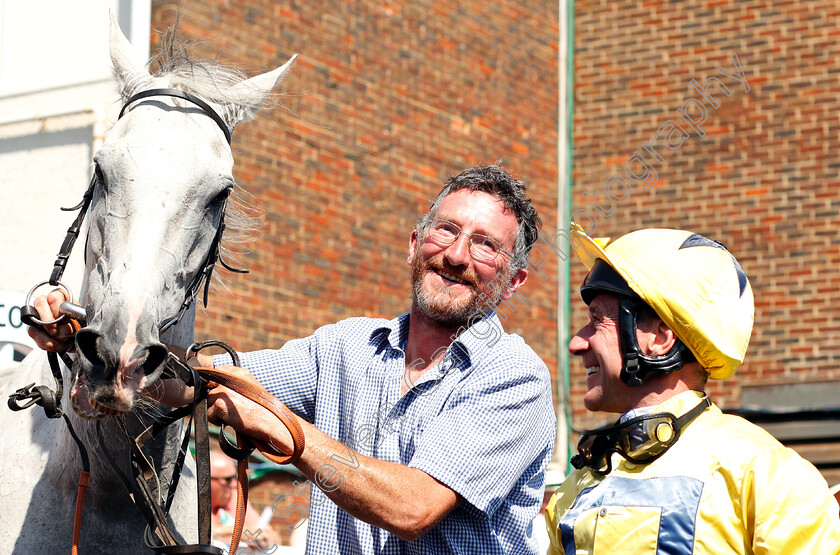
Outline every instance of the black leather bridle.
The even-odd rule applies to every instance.
[[[179,323],[197,296],[203,285],[204,289],[202,298],[205,308],[208,302],[209,287],[213,271],[217,262],[230,271],[237,273],[248,273],[248,270],[236,268],[226,263],[221,254],[221,242],[225,227],[224,217],[227,199],[226,198],[221,210],[220,222],[212,243],[200,271],[196,273],[186,292],[184,301],[175,315],[164,320],[159,329],[159,334]],[[48,283],[53,286],[58,286],[75,243],[79,235],[92,199],[97,180],[94,174],[80,204],[69,208],[60,208],[64,211],[79,211],[75,220],[68,230],[58,254]],[[132,96],[126,101],[119,114],[118,119],[122,118],[129,106],[139,100],[155,96],[167,96],[186,100],[196,105],[219,126],[229,145],[232,137],[231,131],[218,113],[208,104],[200,98],[188,92],[169,88],[144,90]],[[30,325],[38,325],[37,314],[32,307],[26,306],[22,308],[21,320]]]
[[[133,103],[138,100],[154,96],[167,96],[186,100],[196,105],[202,109],[204,113],[213,119],[221,129],[226,139],[228,144],[231,144],[232,136],[232,132],[224,121],[212,107],[200,98],[187,92],[176,89],[168,88],[162,88],[158,89],[150,89],[137,93],[129,98],[123,106],[118,116],[118,120],[123,116],[127,108]]]

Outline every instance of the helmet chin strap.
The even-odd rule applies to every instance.
[[[629,386],[640,386],[653,374],[669,374],[682,368],[684,364],[696,361],[695,357],[679,338],[675,338],[675,343],[667,354],[655,356],[646,355],[641,351],[636,333],[637,327],[637,317],[643,301],[619,295],[619,307],[618,326],[619,342],[623,360],[623,365],[620,376],[622,380]]]

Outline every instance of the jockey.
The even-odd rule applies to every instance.
[[[707,379],[729,379],[743,360],[752,330],[754,307],[751,286],[742,268],[721,243],[687,231],[647,229],[630,233],[611,243],[590,238],[577,227],[577,254],[590,271],[581,288],[581,297],[589,308],[589,322],[569,341],[569,352],[581,358],[586,370],[587,390],[582,401],[588,410],[621,414],[615,425],[583,432],[572,464],[576,468],[551,498],[546,512],[552,554],[641,553],[840,554],[840,510],[817,469],[760,428],[736,416],[724,415],[704,391]]]

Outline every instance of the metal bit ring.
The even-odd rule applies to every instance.
[[[34,316],[30,316],[30,320],[35,323],[44,326],[61,323],[67,320],[68,316],[62,313],[57,319],[50,321],[43,321]],[[29,292],[26,297],[24,305],[27,307],[31,307],[31,299],[36,290],[45,285],[51,285],[50,281],[44,281],[35,285]],[[56,287],[51,292],[57,290],[62,290],[67,298],[67,301],[73,301],[73,296],[72,292],[68,286],[62,282],[58,281]]]

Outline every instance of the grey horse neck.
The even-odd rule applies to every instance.
[[[61,419],[48,419],[40,407],[13,414],[0,429],[0,439],[6,448],[0,452],[0,464],[4,470],[0,499],[4,500],[4,511],[0,513],[0,544],[14,554],[27,555],[44,552],[46,545],[51,553],[70,552],[77,485],[82,466],[77,447]],[[109,449],[124,475],[131,476],[128,442],[113,417],[101,420],[102,435],[98,435],[96,422],[83,419],[74,414],[66,395],[62,405],[90,456],[91,476],[81,529],[80,553],[136,554],[153,552],[142,547],[146,523],[122,482],[107,462],[102,447]],[[165,496],[184,427],[180,423],[169,427],[144,450],[158,469],[162,483],[161,495]],[[29,356],[13,374],[0,377],[0,395],[6,395],[25,381],[52,384],[52,377],[46,369],[46,354],[37,352]],[[197,515],[194,490],[185,486],[176,491],[171,512],[178,530],[186,543],[195,542]],[[161,407],[151,406],[120,417],[130,433],[136,433],[160,414]],[[181,482],[194,482],[194,465],[188,455]]]

